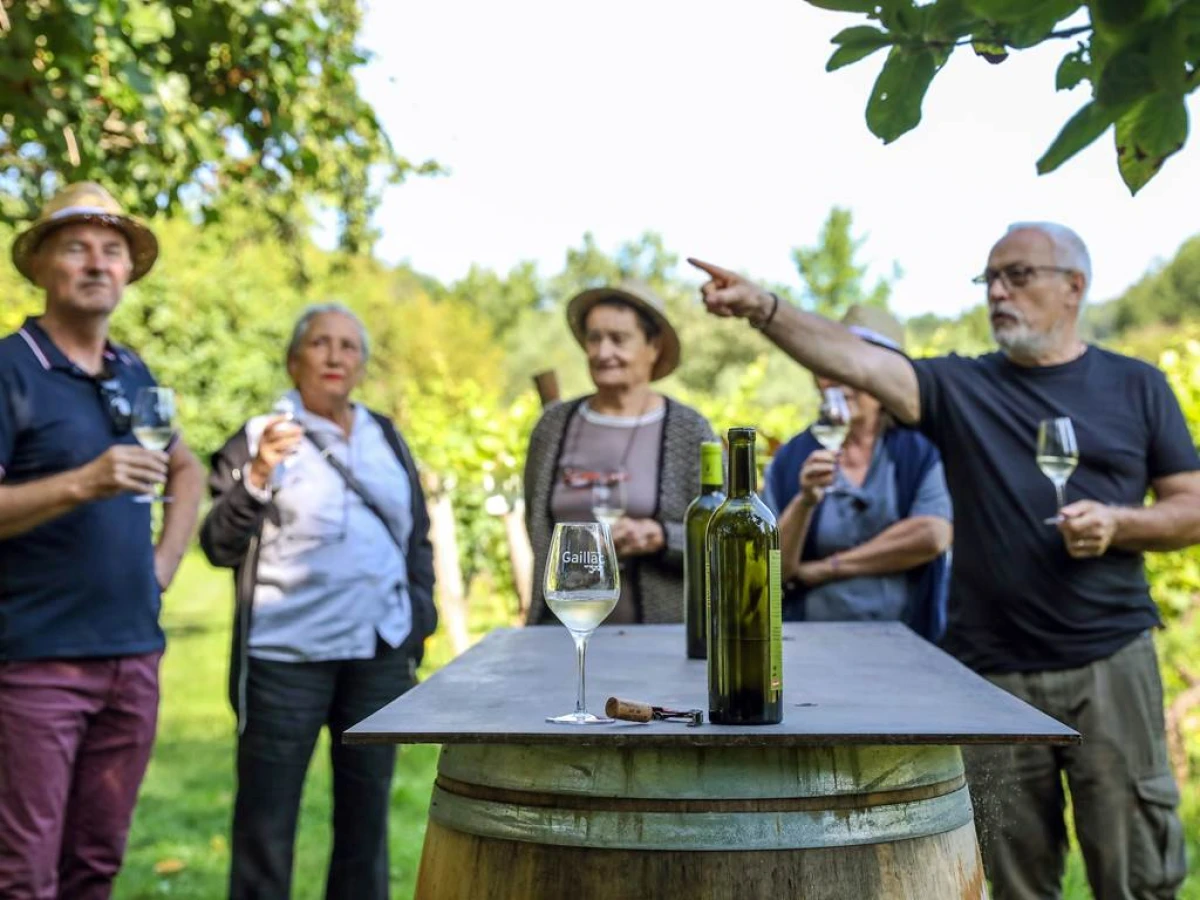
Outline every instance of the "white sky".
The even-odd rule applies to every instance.
[[[604,3],[575,0],[442,0],[422,4],[372,0],[363,31],[364,43],[378,55],[360,78],[398,150],[414,161],[435,157],[451,174],[389,188],[376,223],[384,233],[377,254],[447,281],[462,276],[472,262],[501,271],[532,258],[546,275],[559,270],[569,249],[590,229],[607,251],[647,230],[661,232],[668,249],[795,285],[790,248],[813,243],[832,204],[851,208],[857,231],[869,235],[862,257],[887,274],[895,261],[905,270],[892,304],[904,316],[930,311],[949,315],[983,299],[968,279],[982,269],[988,248],[1013,220],[1053,218],[1078,229],[1092,251],[1096,302],[1115,296],[1200,229],[1195,213],[1200,187],[1200,135],[1134,198],[1117,174],[1111,132],[1050,176],[1036,176],[1035,163],[1067,118],[1086,101],[1086,88],[1055,94],[1056,63],[1075,43],[1059,40],[992,66],[960,47],[927,94],[921,126],[887,147],[867,130],[863,110],[886,51],[834,73],[824,72],[832,35],[863,17],[821,11],[799,0],[608,0]],[[1200,99],[1188,106],[1195,119]]]

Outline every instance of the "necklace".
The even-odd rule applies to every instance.
[[[654,395],[650,391],[632,427],[616,471],[602,472],[582,469],[571,466],[562,466],[562,481],[567,487],[582,488],[597,484],[612,484],[622,481],[627,481],[629,477],[627,464],[632,448]],[[578,446],[581,428],[580,423],[584,407],[587,403],[586,398],[576,409],[568,426],[570,433],[570,443],[567,455],[573,455]]]

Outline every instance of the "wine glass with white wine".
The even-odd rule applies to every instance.
[[[150,387],[139,389],[132,410],[132,430],[135,437],[142,446],[150,450],[163,451],[169,446],[174,433],[175,397],[172,388]],[[147,494],[137,494],[133,499],[138,502],[166,502],[170,499],[153,490]]]
[[[592,484],[592,512],[597,521],[606,524],[610,529],[626,512],[626,488],[624,471],[619,470],[604,474]]]
[[[588,639],[601,622],[613,611],[620,594],[620,576],[610,531],[600,523],[565,523],[556,523],[552,536],[544,578],[545,597],[549,608],[569,631],[575,643],[577,659],[577,698],[574,712],[546,719],[550,723],[576,725],[606,724],[614,720],[587,713],[585,701],[585,660]]]
[[[1057,524],[1062,520],[1061,512],[1065,502],[1065,485],[1078,465],[1079,455],[1077,440],[1072,422],[1067,416],[1043,420],[1039,423],[1036,456],[1037,465],[1044,475],[1051,480],[1055,488],[1057,503],[1057,513],[1054,517],[1043,520],[1045,524]]]
[[[848,434],[851,420],[851,413],[848,401],[842,388],[834,386],[826,388],[822,393],[822,400],[818,414],[818,418],[811,428],[813,435],[824,448],[836,455],[840,450]],[[826,494],[836,492],[836,486],[832,486],[826,490]]]

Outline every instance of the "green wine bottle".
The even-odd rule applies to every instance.
[[[708,657],[709,715],[711,723],[744,725],[775,724],[782,721],[782,614],[779,535],[775,518],[756,493],[755,428],[733,428],[727,433],[730,451],[728,497],[712,516],[707,533],[709,633]]]
[[[713,513],[725,499],[722,448],[720,442],[704,442],[700,446],[701,466],[701,491],[686,510],[684,518],[685,541],[684,578],[686,649],[688,659],[704,659],[707,655],[708,627],[706,588],[705,583],[707,565],[706,552],[706,531]]]

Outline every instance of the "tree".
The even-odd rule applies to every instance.
[[[1200,235],[1184,243],[1170,262],[1150,272],[1104,309],[1113,331],[1122,334],[1138,328],[1157,326],[1174,327],[1190,319],[1200,318]]]
[[[830,212],[822,228],[817,246],[797,248],[792,251],[793,260],[805,286],[805,301],[811,310],[832,318],[839,318],[851,305],[862,304],[886,308],[892,288],[887,281],[881,280],[868,290],[865,284],[867,266],[856,263],[856,257],[866,238],[855,238],[852,233],[852,212],[835,206]]]
[[[970,44],[976,53],[995,65],[1003,62],[1011,49],[1025,49],[1055,38],[1081,38],[1064,56],[1057,71],[1056,90],[1069,89],[1086,82],[1092,97],[1067,123],[1036,164],[1039,174],[1050,172],[1113,128],[1119,173],[1131,192],[1135,195],[1186,142],[1189,127],[1185,98],[1200,85],[1200,0],[972,0],[944,0],[918,5],[912,0],[806,0],[818,8],[864,14],[873,24],[859,24],[842,30],[831,40],[838,47],[825,66],[829,72],[860,60],[883,48],[890,48],[865,110],[869,129],[888,144],[920,124],[922,100],[930,84],[956,47]],[[1086,15],[1086,25],[1058,28],[1060,22]]]
[[[361,97],[353,74],[368,58],[356,43],[361,19],[358,0],[294,0],[271,3],[243,0],[0,0],[0,222],[32,219],[46,192],[63,181],[102,180],[130,210],[146,215],[181,205],[215,215],[219,198],[231,184],[247,187],[257,204],[293,237],[307,198],[330,203],[338,212],[342,249],[358,252],[371,249],[369,221],[383,182],[399,180],[415,168],[394,151],[372,108]]]

